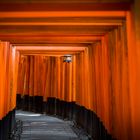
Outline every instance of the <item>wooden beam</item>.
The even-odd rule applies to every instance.
[[[62,46],[64,47],[58,46],[60,47],[48,46],[44,47],[46,46],[25,46],[27,47],[23,46],[16,46],[16,48],[15,46],[16,50],[21,51],[43,51],[41,52],[48,51],[46,52],[51,51],[49,52],[56,51],[54,52],[59,51],[84,51],[85,49],[85,47],[70,47],[64,46],[66,47]]]
[[[95,11],[91,10],[87,11],[58,11],[54,10],[56,11],[40,12],[33,11],[29,11],[19,12],[21,11],[15,12],[0,12],[0,18],[35,18],[33,17],[37,18],[41,18],[54,17],[126,17],[126,12],[122,10],[120,11]]]
[[[44,44],[42,43],[91,43],[101,40],[101,37],[103,36],[84,36],[84,35],[82,36],[78,35],[74,36],[76,35],[64,35],[56,36],[58,35],[54,36],[56,35],[52,36],[54,35],[47,36],[41,35],[43,36],[39,35],[41,36],[35,35],[36,36],[32,35],[4,35],[6,36],[0,35],[0,39],[4,41],[4,40],[12,42],[10,43],[13,44],[22,44],[20,43],[25,44],[23,43],[27,44],[38,43]]]
[[[79,52],[56,52],[58,53],[52,52],[51,53],[47,52],[43,53],[45,52],[27,52],[21,51],[20,54],[23,55],[34,55],[32,56],[37,55],[46,56],[50,56],[61,57],[67,54],[73,55],[81,53]]]
[[[98,22],[86,23],[88,22],[83,23],[79,22],[72,22],[74,23],[70,22],[49,22],[51,23],[47,22],[0,22],[0,26],[2,25],[7,26],[5,25],[12,26],[120,26],[123,24],[119,22],[115,23],[103,22],[102,23]]]
[[[131,3],[127,2],[129,3],[124,2],[126,3],[121,2],[119,3],[88,3],[57,3],[31,3],[27,2],[29,3],[0,3],[0,11],[90,11],[105,10],[118,10],[116,11],[125,10],[129,10],[130,8]]]

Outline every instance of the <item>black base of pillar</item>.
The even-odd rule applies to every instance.
[[[74,102],[70,102],[62,101],[62,100],[51,97],[50,96],[47,100],[47,102],[43,102],[43,97],[39,96],[32,97],[26,96],[25,97],[21,99],[21,98],[18,94],[17,99],[17,108],[21,108],[27,111],[32,111],[38,113],[45,113],[51,115],[55,115],[63,119],[65,119],[72,120],[77,127],[80,127],[90,135],[92,139],[97,140],[114,140],[110,134],[108,133],[103,124],[100,120],[98,116],[92,111],[87,109],[84,107],[79,105]],[[23,105],[21,104],[24,103]]]
[[[0,140],[9,140],[9,136],[12,131],[14,128],[16,123],[15,118],[15,108],[14,110],[9,112],[1,121],[0,119]]]
[[[54,115],[55,113],[55,107],[56,109],[55,104],[55,98],[49,97],[47,100],[47,106],[46,110],[47,108],[46,113],[50,115]]]

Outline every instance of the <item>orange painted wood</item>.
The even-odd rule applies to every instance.
[[[67,3],[63,2],[59,3],[28,3],[13,3],[7,4],[1,3],[0,6],[0,11],[47,11],[65,11],[86,11],[107,10],[129,10],[130,8],[130,4],[129,2],[125,3],[119,3],[121,2],[113,3],[97,3],[97,0],[96,3],[93,4],[89,3],[74,3]]]
[[[36,17],[40,18],[55,17],[125,17],[126,15],[126,14],[125,10],[117,11],[100,11],[96,10],[98,11],[64,11],[66,12],[58,11],[45,12],[47,11],[40,12],[32,11],[26,12],[28,11],[24,12],[12,12],[14,11],[10,12],[0,12],[0,18],[31,18]]]
[[[34,35],[30,35],[27,33],[24,35],[1,35],[0,33],[0,37],[1,39],[6,41],[7,40],[14,44],[17,43],[15,44],[23,43],[28,44],[26,43],[32,44],[33,42],[36,43],[43,43],[41,42],[48,43],[77,43],[90,42],[102,39],[100,35],[96,36],[94,35],[90,36],[85,34],[86,35],[78,35],[74,36],[76,35],[71,36],[66,34],[57,36],[45,35],[39,35],[39,33],[38,33]]]
[[[139,49],[140,40],[139,35],[139,26],[138,26],[140,22],[139,21],[139,16],[135,16],[138,15],[139,15],[138,9],[139,1],[135,1],[135,7],[133,6],[132,10],[128,12],[127,13],[126,20],[127,18],[127,34],[128,52],[128,56],[129,62],[128,60],[129,70],[129,88],[130,96],[131,114],[131,118],[132,122],[131,129],[132,127],[131,131],[133,132],[133,136],[132,139],[137,140],[139,140],[140,138],[140,134],[139,132],[140,126],[138,125],[139,123],[140,110],[139,105],[140,93],[139,95],[140,89],[139,82],[140,72],[139,74],[140,67],[139,69],[140,64],[139,54],[140,50]]]
[[[16,99],[17,81],[17,77],[18,71],[17,73],[18,63],[18,55],[16,53],[15,49],[7,42],[0,42],[0,58],[1,56],[0,65],[1,70],[0,87],[0,120],[4,117],[5,117],[7,113],[15,108],[16,104]]]
[[[1,120],[4,116],[4,96],[5,88],[4,90],[5,85],[3,81],[5,80],[4,69],[4,67],[1,69],[0,87],[0,98],[1,96],[0,101],[0,118]],[[4,44],[1,42],[0,43],[0,54],[1,58],[0,61],[0,65],[1,67],[4,66]]]
[[[15,48],[13,46],[9,46],[12,48],[12,59],[11,68],[13,68],[11,75],[13,76],[11,79],[12,83],[10,84],[13,86],[12,90],[12,94],[10,98],[11,98],[11,110],[15,109],[16,105],[16,99],[17,85],[18,70],[19,58],[19,52],[17,52]]]

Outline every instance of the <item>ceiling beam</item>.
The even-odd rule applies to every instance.
[[[114,3],[110,2],[104,3],[89,3],[91,2],[87,3],[86,2],[82,3],[56,3],[58,2],[50,3],[31,3],[27,2],[29,3],[0,3],[0,11],[32,11],[90,11],[105,10],[103,11],[110,10],[112,11],[117,10],[117,11],[124,10],[130,10],[131,3],[129,2],[118,2]]]
[[[62,44],[65,43],[92,43],[98,41],[100,41],[102,37],[103,36],[92,36],[86,35],[88,36],[84,35],[75,35],[77,36],[73,35],[69,36],[65,35],[59,35],[57,36],[53,35],[55,36],[48,35],[46,36],[42,35],[38,36],[40,35],[33,36],[35,35],[19,35],[21,36],[17,35],[0,35],[0,39],[3,41],[8,41],[12,44],[30,44],[35,43],[40,44],[51,43],[49,44],[58,43],[60,44],[61,42]]]
[[[90,23],[84,22],[86,23],[76,22],[71,23],[73,22],[0,22],[0,26],[4,25],[4,26],[8,25],[9,26],[120,26],[123,24],[119,22],[117,23],[113,22],[115,23],[104,22],[100,23],[101,22],[94,22]]]
[[[33,13],[33,11],[31,12],[27,11],[23,12],[0,12],[0,18],[40,18],[55,17],[99,17],[97,18],[102,17],[111,17],[115,18],[120,17],[124,17],[125,19],[126,15],[126,12],[122,10],[120,11],[110,11],[112,12],[108,11],[60,11],[38,12],[34,11]]]
[[[39,53],[41,54],[37,53],[19,53],[22,55],[27,56],[32,55],[30,56],[40,55],[38,56],[43,56],[56,57],[62,57],[67,54],[65,53],[58,54],[52,53],[51,54],[45,53]],[[79,52],[73,52],[72,54],[72,52],[68,54],[73,55],[81,53]]]
[[[85,47],[72,47],[68,46],[70,47],[65,46],[61,46],[57,47],[53,46],[25,46],[27,47],[23,46],[15,46],[16,50],[21,51],[43,51],[41,52],[48,51],[46,52],[51,51],[49,52],[54,51],[54,52],[57,51],[84,51],[85,49]]]

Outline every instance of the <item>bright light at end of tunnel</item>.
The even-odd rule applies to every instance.
[[[20,116],[25,116],[34,117],[38,117],[42,115],[40,114],[28,114],[18,113],[15,115]]]

